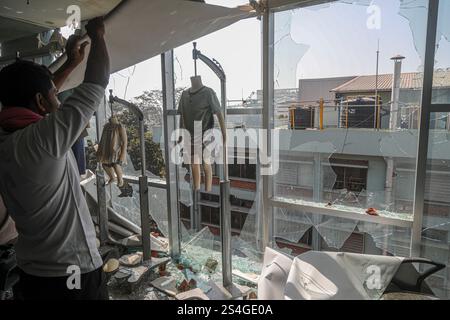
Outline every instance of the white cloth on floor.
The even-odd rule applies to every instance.
[[[347,253],[325,252],[310,251],[294,258],[270,248],[266,248],[262,270],[258,285],[258,300],[375,300],[380,299],[395,275],[404,259],[397,257],[393,257]]]
[[[293,258],[270,248],[266,248],[264,259],[263,268],[258,284],[258,299],[263,300],[284,300],[284,293],[286,284],[293,260]]]
[[[364,300],[379,299],[382,295],[392,280],[401,264],[404,259],[397,257],[380,256],[346,253],[322,252],[310,251],[295,258],[291,267],[285,290],[285,298],[288,300]]]

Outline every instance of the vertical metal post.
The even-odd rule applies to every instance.
[[[376,99],[377,103],[376,112],[376,119],[377,121],[376,126],[377,130],[381,129],[381,104],[380,102],[381,98],[377,95]]]
[[[176,109],[175,92],[174,67],[174,55],[173,50],[162,54],[161,57],[162,77],[163,97],[164,133],[164,143],[165,159],[167,194],[168,228],[168,234],[170,251],[170,255],[174,258],[179,257],[181,253],[179,207],[179,188],[178,184],[179,178],[177,167],[171,158],[171,148],[172,144],[171,137],[172,133],[176,128],[176,116],[168,116],[167,111]]]
[[[378,99],[379,75],[379,67],[380,47],[380,42],[378,38],[377,50],[376,67],[376,76],[375,95],[375,117],[374,122],[375,120],[374,126],[377,127],[378,121]]]
[[[228,289],[232,284],[232,266],[231,243],[231,224],[230,201],[230,180],[223,180],[220,184],[221,208],[221,229],[222,251],[222,262],[223,282],[223,286]]]
[[[106,187],[105,180],[104,171],[98,168],[96,172],[97,193],[98,215],[98,223],[100,232],[99,236],[100,244],[103,246],[107,244],[108,238],[109,231],[108,233],[108,217],[106,201]]]
[[[402,61],[406,58],[400,55],[390,58],[394,61],[393,86],[392,84],[391,104],[390,109],[389,130],[394,133],[398,127],[400,90],[401,86],[401,79]],[[385,203],[390,209],[393,202],[394,171],[395,165],[394,158],[390,157],[386,159],[387,166],[386,164],[385,191]],[[389,210],[396,210],[393,208]]]
[[[322,160],[321,162],[322,157],[320,153],[314,153],[314,180],[313,197],[315,202],[319,203],[322,201],[323,183],[322,184],[323,179]],[[312,244],[313,250],[320,251],[321,243],[321,238],[319,233],[315,227],[320,223],[320,216],[314,213],[312,217],[313,221],[314,227],[312,231]]]
[[[146,161],[145,136],[144,113],[137,106],[125,100],[113,96],[112,91],[110,93],[110,102],[117,102],[129,108],[132,113],[136,116],[139,122],[139,137],[140,145],[141,167],[141,176],[139,179],[140,210],[141,218],[141,227],[142,233],[141,238],[143,250],[143,255],[144,261],[151,261],[151,238],[150,234],[151,230],[150,225],[149,196],[148,178],[146,174]]]
[[[342,118],[341,120],[342,110],[343,99],[341,96],[338,108],[338,119],[337,128],[341,128],[341,126]]]
[[[221,105],[222,103],[224,122],[226,126],[227,123],[227,104],[226,93],[227,95],[226,81],[225,79],[221,79]],[[223,164],[224,162],[223,171],[223,180],[227,181],[228,179],[229,181],[229,177],[228,170],[229,172],[228,163],[228,146],[224,144],[223,153]],[[225,130],[227,129],[226,127]]]
[[[432,98],[432,93],[434,70],[434,66],[436,47],[437,29],[439,5],[439,0],[429,0],[428,5],[428,15],[424,71],[423,88],[419,129],[419,135],[417,159],[416,177],[415,182],[414,207],[414,216],[411,241],[411,256],[420,256],[421,252],[422,229],[423,223],[425,186],[428,156],[429,131],[430,127],[430,113]]]
[[[267,158],[270,158],[272,153],[272,136],[274,112],[274,25],[274,13],[267,7],[262,19],[262,59],[263,81],[262,85],[263,91],[263,127],[266,131],[267,137],[267,147],[266,145]],[[260,230],[261,237],[261,241],[259,245],[259,249],[264,252],[266,247],[268,247],[272,241],[273,219],[273,209],[270,204],[270,200],[273,196],[273,176],[264,175],[263,178],[263,186],[262,209],[259,214],[262,215]]]
[[[396,56],[390,59],[394,61],[394,66],[393,83],[391,99],[390,118],[390,130],[396,130],[398,126],[399,110],[399,103],[400,95],[401,81],[402,61],[406,58],[402,56]]]
[[[148,179],[146,175],[146,165],[145,142],[145,137],[144,118],[139,119],[140,133],[141,162],[141,176],[139,179],[139,183],[140,203],[142,238],[143,254],[143,258],[145,262],[151,260],[151,240],[150,231],[151,233],[150,224],[149,203],[148,190],[149,192],[148,183]]]
[[[191,220],[191,224],[192,228],[195,232],[199,232],[201,229],[201,212],[199,204],[200,199],[201,195],[200,196],[200,191],[194,189],[194,186],[192,182],[193,198],[193,210],[190,212],[192,213]],[[193,178],[191,181],[193,182]]]
[[[348,130],[349,126],[349,108],[348,99],[346,102],[346,127]]]
[[[320,100],[320,130],[323,130],[324,128],[324,100],[322,97]]]
[[[222,254],[222,263],[223,285],[226,289],[232,286],[232,271],[231,238],[231,223],[230,200],[230,183],[228,175],[228,152],[227,145],[223,145],[223,160],[221,180],[220,184],[221,204],[221,226]],[[227,113],[226,84],[226,76],[224,70],[217,61],[213,61],[196,50],[196,45],[194,45],[194,60],[199,59],[209,66],[212,71],[218,76],[221,82],[221,100],[223,111],[223,115],[226,124]]]
[[[223,286],[227,288],[231,287],[233,283],[232,280],[232,261],[231,238],[231,215],[230,192],[230,185],[228,165],[228,145],[223,145],[223,179],[220,184],[221,214],[221,231],[222,253]],[[226,79],[221,79],[221,100],[225,125],[226,125],[227,115],[226,86]]]
[[[98,216],[99,236],[100,244],[103,246],[107,244],[109,236],[108,223],[107,203],[106,194],[106,185],[104,172],[100,162],[97,167],[96,173],[97,193]],[[105,123],[106,117],[106,96],[104,100],[103,110],[99,109],[95,114],[96,121],[96,125],[97,141],[100,141],[102,133],[102,129]]]
[[[197,76],[198,76],[197,63],[197,59],[198,59],[196,54],[197,50],[197,44],[195,41],[193,44],[194,49],[193,54],[194,52],[193,56],[194,62],[194,75]]]

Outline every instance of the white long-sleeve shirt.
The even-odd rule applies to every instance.
[[[0,130],[0,191],[9,213],[15,222],[19,235],[16,250],[18,266],[27,274],[43,277],[58,277],[67,276],[68,267],[79,266],[82,274],[97,270],[103,263],[97,248],[95,230],[90,213],[81,189],[77,164],[72,152],[71,148],[89,122],[104,96],[104,88],[94,84],[81,84],[63,104],[57,112],[49,115],[40,121],[12,134]]]

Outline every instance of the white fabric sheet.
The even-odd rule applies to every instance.
[[[249,18],[253,14],[236,9],[232,9],[195,2],[175,0],[132,0],[124,4],[107,19],[105,23],[107,31],[106,40],[111,60],[111,73],[116,72],[146,60],[228,26],[242,19]],[[63,86],[62,91],[77,87],[83,80],[86,67],[86,60],[71,75]],[[67,59],[64,55],[49,68],[55,72]],[[231,47],[232,43],[228,44],[224,43],[224,47]]]
[[[294,258],[267,247],[265,254],[262,272],[258,284],[258,299],[264,300],[379,300],[395,275],[404,259],[397,257],[378,256],[347,253],[321,252],[311,251]]]
[[[286,284],[293,260],[293,258],[270,248],[266,248],[264,259],[263,268],[258,284],[258,299],[263,300],[284,300],[284,292]]]
[[[403,258],[345,253],[319,252],[310,251],[295,258],[291,268],[285,289],[285,298],[288,300],[371,300],[380,298],[393,278],[403,260]]]

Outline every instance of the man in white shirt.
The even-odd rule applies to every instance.
[[[100,104],[109,81],[109,58],[104,38],[105,28],[101,17],[89,22],[86,27],[91,43],[84,81],[61,106],[57,98],[58,87],[49,71],[45,67],[26,61],[19,61],[2,69],[0,73],[0,101],[3,106],[0,116],[0,194],[8,211],[15,223],[19,236],[15,247],[21,278],[17,290],[22,299],[79,299],[83,300],[108,298],[102,267],[103,262],[96,246],[95,229],[81,189],[76,161],[71,150],[72,146],[84,130]],[[80,281],[70,282],[71,277],[80,274]]]

